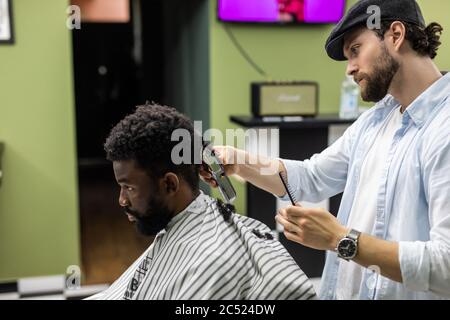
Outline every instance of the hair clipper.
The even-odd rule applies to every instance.
[[[211,143],[207,142],[203,142],[203,162],[207,167],[212,175],[214,180],[217,182],[218,188],[221,194],[224,199],[225,203],[231,204],[236,198],[236,193],[234,188],[231,183],[230,179],[225,175],[224,167],[222,163],[217,157],[212,147]]]

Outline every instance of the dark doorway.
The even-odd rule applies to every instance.
[[[134,16],[135,8],[130,7],[131,19],[126,23],[104,23],[86,22],[81,24],[81,29],[73,31],[73,43],[78,156],[82,267],[84,284],[111,283],[148,247],[152,240],[139,235],[128,221],[117,203],[119,189],[116,185],[111,165],[105,158],[103,144],[112,127],[126,115],[132,112],[136,105],[143,104],[147,100],[161,102],[163,93],[160,83],[164,75],[161,61],[163,47],[161,1],[143,1],[147,10],[157,13],[152,20]],[[152,43],[152,50],[148,50],[147,43]]]
[[[138,235],[134,228],[128,221],[118,205],[118,192],[111,165],[105,158],[103,144],[112,127],[126,115],[133,112],[135,107],[148,101],[172,106],[185,113],[194,120],[203,120],[203,128],[208,128],[209,122],[208,18],[209,10],[208,0],[129,0],[130,21],[121,23],[99,22],[81,22],[81,29],[73,31],[73,47],[79,186],[83,284],[112,283],[148,246],[152,240]]]
[[[143,1],[146,10],[157,13],[150,19],[142,19],[142,26],[138,26],[142,39],[135,39],[136,31],[132,16],[129,23],[82,23],[81,29],[73,32],[74,70],[77,125],[78,156],[82,164],[105,158],[102,146],[112,126],[125,116],[133,111],[136,105],[143,104],[147,100],[162,102],[163,98],[163,92],[162,85],[164,77],[162,60],[164,47],[162,33],[162,6],[160,1]]]

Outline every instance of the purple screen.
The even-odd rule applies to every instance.
[[[284,23],[336,23],[342,18],[345,8],[345,0],[218,0],[218,13],[219,19],[223,21],[246,22],[261,22]]]

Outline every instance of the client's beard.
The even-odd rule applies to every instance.
[[[138,231],[142,234],[146,236],[155,236],[159,232],[165,228],[173,217],[173,213],[164,205],[159,201],[155,199],[151,199],[148,204],[146,212],[142,214],[128,207],[125,208],[125,212],[133,216],[136,220],[136,227]]]

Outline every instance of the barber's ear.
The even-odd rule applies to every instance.
[[[178,191],[180,186],[180,182],[178,176],[175,174],[171,172],[167,173],[166,173],[163,179],[163,187],[167,193],[174,193]]]
[[[389,32],[389,40],[390,40],[394,50],[399,51],[405,41],[406,37],[406,28],[404,24],[402,22],[398,21],[394,21],[391,25]]]

